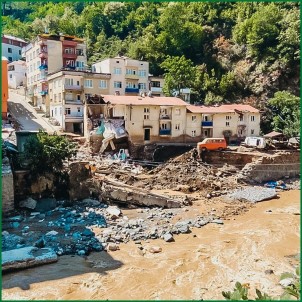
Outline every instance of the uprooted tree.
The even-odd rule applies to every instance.
[[[76,155],[76,145],[72,142],[69,141],[66,137],[57,135],[57,134],[50,135],[44,131],[40,131],[36,136],[29,137],[24,145],[24,158],[28,167],[34,176],[48,172],[58,172],[62,170],[64,160],[70,159],[72,156]]]

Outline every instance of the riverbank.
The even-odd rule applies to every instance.
[[[293,267],[297,264],[297,256],[300,244],[300,190],[280,192],[280,198],[256,204],[246,212],[242,212],[238,215],[229,215],[229,219],[222,225],[212,223],[200,228],[193,228],[191,233],[177,235],[174,242],[166,242],[161,239],[150,240],[137,244],[132,241],[128,243],[120,243],[118,251],[99,252],[91,254],[85,258],[77,256],[62,256],[57,263],[11,273],[4,275],[2,281],[2,296],[4,300],[17,300],[24,299],[28,300],[41,299],[69,300],[76,299],[82,300],[147,299],[166,299],[170,300],[181,299],[222,299],[221,291],[232,289],[236,281],[244,283],[250,283],[252,293],[257,288],[275,297],[283,291],[278,283],[280,274],[286,271],[294,271]],[[163,250],[159,253],[151,253],[150,248],[158,245]],[[134,215],[133,210],[125,210],[124,215]],[[198,211],[199,207],[197,203],[191,210]],[[269,269],[274,273],[268,274]]]

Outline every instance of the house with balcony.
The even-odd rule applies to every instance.
[[[85,99],[89,97],[101,93],[108,93],[109,90],[110,74],[98,74],[85,71],[65,70],[63,69],[48,75],[47,79],[49,90],[46,106],[46,115],[56,120],[62,127],[64,131],[73,133],[82,134],[84,133],[83,118],[83,104],[85,103]]]
[[[149,69],[149,63],[145,61],[136,60],[123,56],[118,56],[106,59],[100,62],[94,63],[92,66],[92,71],[99,73],[111,73],[111,80],[109,88],[109,94],[114,95],[122,95],[135,96],[140,95],[143,93],[148,93],[149,89],[148,81]]]
[[[187,106],[187,132],[196,131],[196,135],[200,136],[200,140],[209,137],[225,137],[229,143],[242,141],[246,136],[259,136],[260,132],[260,114],[259,110],[249,105],[235,104],[228,105],[223,105],[210,107],[204,106]],[[194,127],[193,120],[198,120]],[[199,129],[194,128],[196,125]]]
[[[91,131],[96,130],[100,124],[102,120],[115,119],[123,121],[123,126],[128,134],[128,138],[131,143],[143,145],[153,143],[182,143],[186,141],[185,129],[186,125],[186,109],[187,103],[178,98],[172,97],[159,97],[129,96],[103,95],[86,103],[84,111],[84,127],[86,127],[84,131],[86,137],[89,137]]]
[[[150,75],[149,78],[149,91],[150,91],[152,96],[157,97],[161,97],[165,96],[163,92],[164,82],[164,77],[162,76],[156,76]]]
[[[32,98],[33,105],[46,111],[46,97],[49,91],[47,79],[47,75],[60,70],[63,68],[70,70],[82,71],[86,70],[87,64],[86,47],[84,40],[73,36],[62,35],[40,34],[33,41],[22,49],[22,56],[25,58],[27,70],[27,95]]]

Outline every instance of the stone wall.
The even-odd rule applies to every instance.
[[[291,152],[280,152],[272,156],[265,156],[258,159],[251,163],[246,165],[242,170],[238,178],[252,184],[261,183],[272,180],[275,181],[279,180],[283,178],[292,178],[300,176],[300,153],[293,151]]]
[[[14,208],[14,184],[13,175],[8,159],[3,158],[2,169],[2,213],[5,217],[6,216],[13,212]]]

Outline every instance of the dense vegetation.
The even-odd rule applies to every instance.
[[[166,82],[165,93],[170,94],[185,84],[193,89],[192,100],[207,104],[244,102],[265,110],[263,117],[262,130],[266,132],[273,129],[277,130],[280,125],[272,120],[272,110],[267,107],[268,99],[275,98],[274,94],[283,91],[277,98],[293,99],[299,95],[300,33],[300,23],[299,2],[274,3],[270,2],[220,2],[216,3],[198,2],[185,3],[179,2],[74,2],[25,2],[3,3],[3,33],[9,33],[29,40],[46,29],[51,33],[61,33],[75,35],[85,38],[87,42],[89,64],[104,58],[121,54],[137,59],[148,60],[150,64],[150,72],[155,75],[166,74]],[[182,74],[185,69],[186,75]]]

